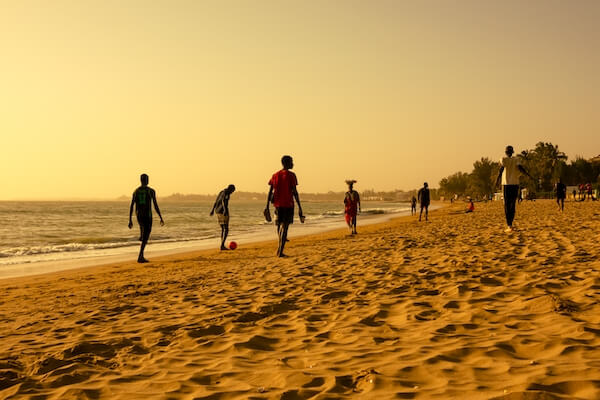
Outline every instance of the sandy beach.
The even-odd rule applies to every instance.
[[[286,250],[290,258],[275,258],[276,242],[253,244],[231,252],[203,251],[156,259],[144,266],[134,262],[0,281],[0,399],[376,399],[600,399],[600,204],[568,202],[562,215],[551,200],[519,204],[516,218],[517,232],[504,234],[502,203],[477,204],[474,214],[463,214],[464,203],[431,212],[429,224],[407,217],[362,228],[354,238],[342,230],[292,239]]]

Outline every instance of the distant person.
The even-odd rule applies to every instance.
[[[296,176],[291,170],[294,166],[292,156],[286,155],[281,158],[283,169],[275,173],[271,178],[268,183],[270,187],[267,199],[267,204],[264,213],[268,221],[270,217],[269,204],[272,203],[275,208],[276,222],[279,240],[277,255],[279,257],[285,257],[284,250],[288,232],[289,225],[293,223],[294,213],[294,198],[299,208],[299,216],[301,223],[304,223],[304,217],[298,194],[296,187],[298,184]]]
[[[346,180],[346,184],[348,185],[348,190],[345,194],[344,202],[345,208],[345,219],[348,226],[350,230],[352,235],[357,234],[356,225],[357,227],[357,215],[361,210],[360,197],[357,191],[353,190],[353,185],[358,181],[354,180]]]
[[[152,203],[160,219],[160,225],[164,227],[164,222],[156,200],[156,194],[154,190],[148,186],[149,178],[147,174],[143,174],[140,176],[141,186],[136,189],[133,194],[130,209],[128,226],[130,230],[133,226],[132,219],[133,208],[135,203],[137,220],[140,228],[140,238],[141,244],[137,263],[147,263],[148,261],[144,256],[144,251],[150,236],[152,228]]]
[[[498,186],[502,178],[505,214],[507,225],[505,232],[513,232],[513,225],[516,209],[516,203],[519,193],[519,182],[520,184],[519,174],[522,173],[532,178],[521,164],[519,158],[513,157],[514,151],[513,147],[509,145],[505,150],[506,157],[503,157],[501,161],[501,165],[496,182],[496,186]]]
[[[591,183],[588,182],[585,186],[585,190],[587,194],[587,196],[591,201],[595,200],[593,196],[593,189]]]
[[[572,190],[573,200],[576,201],[577,201],[577,190],[575,189]]]
[[[420,204],[420,212],[419,221],[421,221],[423,212],[424,209],[425,211],[425,220],[428,221],[428,208],[430,204],[430,193],[427,182],[425,182],[423,186],[423,188],[419,189],[418,194],[417,196]]]
[[[412,196],[411,201],[411,215],[415,215],[416,213],[416,208],[417,200],[415,196]]]
[[[567,189],[565,184],[560,179],[556,182],[555,187],[555,194],[558,207],[560,211],[564,211],[564,204],[567,192]]]
[[[518,202],[519,204],[523,201],[524,197],[523,194],[524,190],[526,193],[527,189],[523,188],[522,188],[520,189],[519,190]]]
[[[472,213],[474,210],[475,209],[473,201],[471,198],[469,198],[469,202],[467,210],[464,212],[468,213]]]
[[[220,250],[229,250],[225,245],[229,230],[229,223],[230,217],[228,205],[230,196],[236,189],[234,185],[230,184],[229,186],[220,192],[216,199],[210,214],[212,217],[216,212],[217,216],[218,222],[221,227],[221,243]]]

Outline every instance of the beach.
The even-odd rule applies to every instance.
[[[339,230],[293,238],[286,248],[289,258],[275,258],[276,241],[243,244],[235,251],[206,250],[155,258],[143,266],[132,262],[0,280],[0,399],[511,399],[600,399],[600,204],[568,202],[561,214],[553,201],[524,202],[517,207],[516,232],[505,234],[502,202],[477,203],[473,214],[465,214],[466,204],[456,203],[430,213],[430,223],[418,222],[415,217],[404,217],[361,228],[360,218],[356,237]]]

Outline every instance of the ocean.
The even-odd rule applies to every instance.
[[[134,216],[134,229],[128,229],[129,201],[63,201],[59,202],[29,201],[1,201],[0,206],[0,278],[4,269],[8,266],[126,254],[135,254],[139,246],[139,230]],[[213,202],[168,202],[158,202],[165,221],[165,226],[161,227],[158,222],[158,215],[154,214],[154,225],[147,252],[150,256],[153,249],[162,251],[191,250],[214,247],[218,249],[220,230],[216,218],[209,215]],[[230,239],[246,243],[253,241],[276,238],[275,229],[265,221],[262,213],[265,203],[261,201],[235,201],[235,194],[230,201]],[[302,202],[307,223],[301,225],[297,216],[290,236],[327,230],[345,226],[343,218],[343,204],[339,202]],[[363,212],[359,218],[359,223],[378,217],[410,213],[410,206],[406,203],[382,202],[363,202]]]

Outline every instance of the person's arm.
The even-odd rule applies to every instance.
[[[356,192],[358,203],[358,211],[361,212],[361,207],[360,196],[358,192]]]
[[[214,203],[209,215],[212,216],[214,215],[214,211],[217,205],[218,199],[218,195],[217,198]]]
[[[303,213],[302,208],[297,190],[294,187],[293,191],[293,195],[295,200],[298,205],[299,209],[299,215],[302,219],[303,215]]]
[[[164,226],[164,221],[159,208],[154,190],[152,192],[152,198],[154,206],[155,209],[158,215],[159,215],[160,221],[161,226]]]
[[[270,204],[272,200],[273,191],[273,187],[271,184],[269,190],[267,197],[267,201],[265,210],[269,210],[269,204]]]
[[[130,230],[133,226],[132,219],[132,215],[134,206],[135,198],[135,191],[134,194],[133,194],[130,206],[129,215],[129,220],[128,227]]]
[[[495,183],[495,188],[497,188],[500,184],[502,176],[502,174],[504,170],[504,166],[501,166]]]

